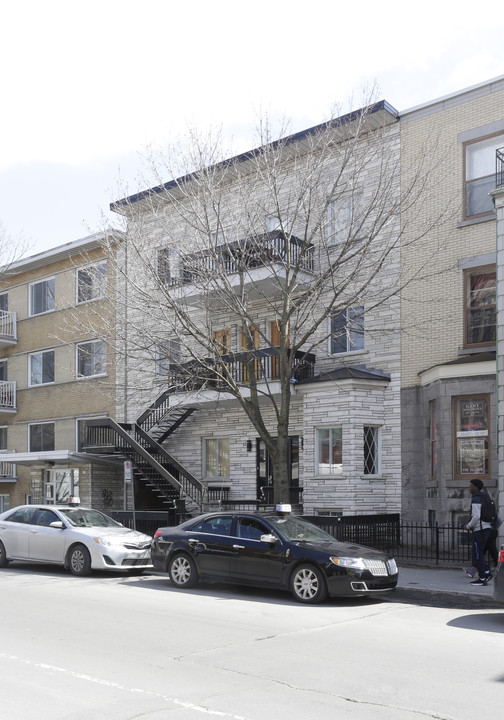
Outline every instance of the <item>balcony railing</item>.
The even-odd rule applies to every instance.
[[[14,482],[17,478],[17,473],[16,464],[11,462],[2,462],[1,457],[2,453],[9,453],[12,451],[6,450],[0,450],[0,482]]]
[[[496,150],[496,187],[501,188],[499,187],[504,187],[504,147]]]
[[[16,410],[16,381],[0,381],[0,412],[11,411]]]
[[[17,328],[16,313],[9,311],[0,311],[0,345],[11,344],[17,342]]]
[[[250,382],[250,366],[247,361],[251,360],[253,364],[253,370],[256,376],[257,382],[270,382],[280,380],[279,353],[274,347],[262,350],[257,350],[250,353],[245,352],[232,355],[222,355],[217,362],[220,367],[213,368],[216,364],[214,360],[206,359],[200,364],[193,361],[180,365],[170,365],[168,381],[172,390],[181,392],[196,390],[203,388],[225,391],[226,385],[222,378],[227,372],[234,382],[243,386]],[[295,353],[292,371],[292,381],[297,382],[312,378],[314,374],[315,355],[299,351]]]
[[[252,239],[248,239],[216,247],[213,251],[204,251],[184,256],[182,260],[181,278],[172,280],[172,284],[182,283],[187,284],[202,281],[218,272],[223,272],[228,275],[255,268],[264,267],[278,263],[285,265],[288,261],[291,267],[307,271],[313,271],[314,259],[314,246],[291,235],[288,239],[280,230],[264,234]]]

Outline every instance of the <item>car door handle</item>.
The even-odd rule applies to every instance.
[[[233,549],[244,549],[245,547],[246,546],[234,544],[233,547]]]

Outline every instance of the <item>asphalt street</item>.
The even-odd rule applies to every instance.
[[[225,720],[328,720],[352,718],[356,720],[472,720],[476,706],[468,697],[468,690],[475,685],[485,697],[485,714],[499,712],[502,706],[504,609],[419,604],[400,595],[409,589],[401,586],[396,594],[376,599],[334,600],[313,607],[295,603],[287,593],[208,584],[186,592],[173,589],[166,574],[155,573],[133,578],[97,573],[87,578],[75,578],[61,569],[13,564],[0,572],[3,625],[0,651],[1,711],[5,720],[203,720],[210,717]],[[414,575],[404,573],[404,583],[414,582]]]

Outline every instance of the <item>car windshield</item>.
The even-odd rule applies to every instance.
[[[74,527],[123,527],[111,518],[95,510],[90,509],[72,508],[64,509],[60,510]]]
[[[329,534],[311,523],[289,516],[284,517],[278,516],[279,517],[269,518],[272,523],[274,523],[285,538],[291,541],[313,541],[334,542],[334,538]]]

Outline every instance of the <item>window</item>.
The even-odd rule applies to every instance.
[[[3,293],[1,294],[0,295],[0,311],[5,312],[9,311],[8,310],[8,295],[7,293]]]
[[[469,218],[493,214],[494,210],[492,198],[488,194],[495,188],[496,156],[496,150],[504,145],[504,133],[469,142],[464,145],[465,191],[465,219]]]
[[[330,350],[331,354],[337,354],[355,351],[364,349],[364,308],[361,306],[353,308],[348,308],[343,311],[335,313],[331,317],[331,327]]]
[[[55,448],[55,436],[54,423],[50,422],[29,425],[29,452],[34,452],[53,451]]]
[[[494,265],[465,271],[464,275],[465,295],[465,347],[495,345],[496,339],[496,270]]]
[[[53,469],[44,471],[44,495],[46,504],[55,504],[66,503],[70,497],[79,497],[79,469],[71,469]]]
[[[36,315],[54,310],[55,306],[55,278],[51,278],[34,284],[29,286],[29,302],[30,314],[31,316]]]
[[[54,351],[50,350],[32,354],[29,357],[29,382],[30,386],[51,383],[53,383],[55,378],[55,372]]]
[[[327,239],[328,243],[338,243],[353,239],[357,233],[363,211],[363,192],[359,191],[350,194],[344,195],[329,203],[327,211]]]
[[[38,509],[38,512],[36,518],[36,525],[46,527],[50,527],[51,523],[61,520],[55,513],[45,508]]]
[[[10,509],[10,496],[7,494],[0,494],[0,513],[6,512],[6,511]]]
[[[282,229],[282,224],[280,218],[276,215],[268,215],[265,219],[266,231],[269,232],[277,231]]]
[[[77,345],[77,375],[79,378],[84,377],[91,377],[106,374],[106,347],[104,341],[97,340]]]
[[[170,340],[165,342],[158,344],[156,351],[156,372],[160,375],[170,375],[170,366],[180,362],[180,343],[176,340]]]
[[[157,253],[157,273],[159,282],[163,284],[172,285],[176,283],[177,279],[175,271],[175,265],[176,251],[173,249],[164,247],[166,248],[159,249]]]
[[[262,535],[271,534],[271,531],[259,521],[249,517],[238,517],[237,531],[237,535],[241,538],[259,541]]]
[[[380,472],[380,462],[379,427],[375,426],[364,426],[364,475],[378,475]]]
[[[316,472],[320,475],[334,475],[342,473],[342,426],[328,428],[321,428],[317,430],[317,468]]]
[[[0,360],[0,381],[3,382],[7,381],[8,377],[7,378],[8,362],[7,360]]]
[[[10,522],[14,522],[22,524],[32,524],[34,517],[37,508],[33,507],[34,508],[21,508],[15,511],[8,516],[7,520]]]
[[[216,477],[229,476],[230,472],[229,451],[229,438],[212,438],[204,440],[205,446],[205,476],[210,477]]]
[[[98,264],[77,270],[77,302],[81,303],[103,297],[106,293],[107,269],[105,261]]]
[[[191,528],[191,532],[201,532],[219,535],[228,535],[230,534],[233,518],[229,516],[216,516],[199,522]]]
[[[489,417],[489,396],[454,397],[454,424],[455,436],[454,440],[455,454],[455,477],[459,479],[468,479],[476,476],[484,478],[489,476],[489,442],[490,438]]]
[[[434,400],[429,403],[430,419],[430,457],[431,479],[435,480],[437,478],[438,456],[437,439],[438,441],[437,410],[436,401]]]
[[[0,451],[5,450],[7,450],[7,433],[8,429],[7,426],[0,426]]]

